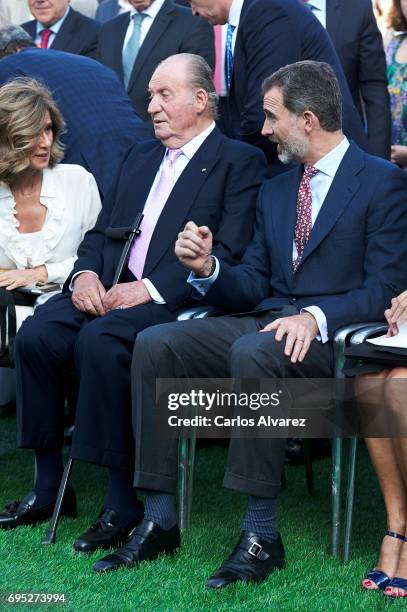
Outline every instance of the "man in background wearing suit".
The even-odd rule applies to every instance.
[[[332,43],[319,22],[299,0],[191,0],[191,6],[194,14],[200,15],[213,25],[228,23],[228,34],[226,42],[225,60],[226,80],[228,88],[227,106],[221,117],[222,127],[227,135],[259,146],[266,154],[273,174],[286,169],[277,161],[276,146],[261,134],[263,119],[262,100],[259,84],[270,74],[282,66],[301,60],[314,60],[326,62],[332,66],[339,81],[343,100],[343,125],[345,134],[356,141],[363,148],[367,147],[367,141],[360,118],[351,98],[344,74]]]
[[[25,500],[31,508],[22,516],[0,514],[0,526],[15,527],[41,514],[42,519],[51,512],[62,473],[64,370],[76,366],[79,382],[75,428],[71,452],[73,457],[108,467],[110,477],[102,512],[94,525],[77,539],[74,546],[79,553],[118,545],[125,540],[142,513],[141,503],[136,501],[132,486],[134,450],[131,422],[130,367],[135,337],[143,328],[162,322],[173,321],[184,307],[192,303],[192,291],[186,282],[188,273],[175,256],[173,243],[189,218],[210,227],[215,236],[215,253],[232,265],[239,260],[251,236],[257,192],[266,175],[265,157],[253,147],[230,140],[221,134],[214,122],[217,100],[209,66],[199,55],[179,54],[164,61],[156,70],[149,85],[151,99],[149,108],[157,138],[132,148],[125,159],[96,224],[81,244],[73,271],[63,294],[52,299],[21,327],[16,347],[17,405],[20,426],[19,444],[36,450],[37,478],[34,490]],[[140,236],[136,238],[119,284],[111,286],[125,241],[123,234],[115,237],[106,229],[132,226],[136,215],[143,210]]]
[[[124,153],[134,144],[149,139],[149,132],[142,121],[136,114],[122,86],[114,72],[92,59],[58,51],[37,49],[28,33],[19,26],[10,26],[0,30],[0,85],[18,76],[26,76],[43,82],[52,92],[66,122],[66,131],[61,138],[65,146],[64,162],[81,165],[94,175],[102,196],[109,190]]]
[[[390,155],[391,126],[390,105],[387,85],[386,62],[382,37],[376,23],[371,0],[359,0],[355,2],[351,0],[307,0],[305,4],[309,7],[329,34],[339,57],[355,104],[367,126],[367,132],[369,144],[369,150],[372,154],[389,159]]]
[[[170,549],[171,535],[177,530],[174,503],[177,479],[177,442],[157,429],[156,378],[228,378],[241,379],[330,378],[334,376],[332,339],[337,328],[354,322],[381,320],[384,307],[407,283],[407,176],[388,161],[368,155],[344,136],[341,127],[341,95],[333,69],[325,63],[305,61],[284,67],[265,80],[263,87],[265,120],[262,134],[275,142],[281,162],[302,164],[264,184],[258,198],[258,211],[254,235],[240,265],[232,266],[213,256],[211,231],[190,221],[177,240],[176,252],[181,262],[193,272],[188,282],[211,304],[239,315],[172,323],[148,328],[136,338],[132,369],[134,427],[136,450],[134,486],[149,491],[146,498],[150,524],[141,523],[129,544],[98,562],[96,569],[106,571],[135,564]],[[284,564],[284,548],[274,522],[285,448],[285,439],[257,437],[246,439],[241,429],[241,436],[230,439],[224,486],[250,496],[238,546],[207,583],[208,588],[221,588],[237,581],[259,581]],[[272,404],[260,414],[274,416]],[[155,538],[140,537],[147,529]]]
[[[103,24],[99,35],[98,58],[102,63],[116,71],[119,77],[123,81],[137,113],[145,120],[149,120],[148,110],[148,84],[152,74],[160,61],[171,55],[178,53],[191,53],[201,55],[213,69],[215,60],[213,29],[204,20],[194,18],[189,9],[176,5],[170,0],[130,0],[132,7],[131,11]]]
[[[76,11],[69,6],[69,0],[28,0],[29,8],[35,19],[21,25],[34,40],[35,44],[42,48],[51,48],[55,50],[64,51],[90,57],[95,57],[100,24]]]

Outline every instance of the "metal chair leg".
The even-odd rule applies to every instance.
[[[347,562],[350,557],[350,548],[352,528],[353,514],[354,504],[355,484],[357,460],[358,437],[350,438],[349,449],[348,485],[347,488],[345,523],[344,550],[343,551],[343,561]]]
[[[314,492],[314,486],[313,469],[311,448],[311,444],[309,439],[302,439],[304,454],[304,464],[306,476],[307,490],[311,496]]]
[[[46,536],[45,537],[42,542],[44,544],[54,544],[56,540],[56,532],[60,516],[60,514],[65,494],[73,463],[73,459],[69,458],[66,464],[61,481],[56,502],[53,513]]]
[[[331,555],[339,557],[340,549],[339,545],[341,514],[341,481],[342,459],[342,438],[334,438],[332,441],[332,479],[331,483],[332,503],[332,528]]]
[[[187,530],[190,524],[192,501],[194,466],[196,443],[196,437],[193,432],[189,438],[180,438],[179,445],[179,521],[181,531]]]

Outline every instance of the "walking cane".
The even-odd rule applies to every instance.
[[[126,227],[114,228],[110,227],[105,230],[105,236],[113,240],[126,240],[115,274],[112,285],[116,285],[119,281],[127,261],[135,237],[141,233],[140,227],[143,217],[143,213],[138,213],[132,226]],[[73,460],[70,456],[64,470],[49,527],[42,543],[47,545],[56,543],[56,532],[64,499],[65,494],[72,468]]]

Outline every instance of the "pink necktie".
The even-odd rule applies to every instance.
[[[141,233],[135,240],[132,246],[128,263],[128,267],[137,279],[141,280],[150,242],[156,225],[168,198],[174,186],[175,172],[175,162],[182,153],[182,149],[170,149],[167,153],[164,159],[160,176],[156,186],[152,195],[148,200],[143,211],[144,217],[140,227]]]
[[[311,165],[305,169],[305,170],[300,183],[297,198],[297,218],[294,233],[294,240],[297,251],[297,257],[293,262],[294,273],[297,270],[302,258],[305,246],[309,240],[312,226],[312,194],[310,186],[310,180],[318,173],[318,169]]]
[[[48,46],[49,40],[53,32],[49,29],[43,29],[40,33],[41,38],[40,47],[41,48],[48,48]]]
[[[215,62],[214,77],[214,81],[216,92],[219,96],[221,94],[222,80],[222,71],[224,68],[224,58],[222,55],[222,25],[214,25],[215,47]]]

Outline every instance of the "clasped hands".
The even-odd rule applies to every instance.
[[[74,279],[73,291],[71,299],[74,305],[78,310],[97,316],[102,316],[112,310],[119,308],[128,308],[149,302],[151,301],[151,297],[145,285],[142,281],[137,281],[117,284],[107,291],[95,274],[88,272],[83,272]]]
[[[407,321],[407,291],[405,291],[396,297],[391,300],[391,307],[385,311],[384,315],[389,325],[387,336],[394,336],[398,334],[399,330],[399,326]]]
[[[275,331],[275,339],[279,342],[286,336],[284,354],[294,363],[303,361],[313,340],[315,339],[319,332],[317,323],[312,313],[304,312],[297,315],[279,318],[268,324],[260,332],[265,333]],[[175,253],[182,264],[193,272],[197,277],[206,278],[210,275],[213,267],[212,249],[213,239],[212,234],[208,227],[204,226],[199,227],[191,221],[186,224],[183,231],[179,233],[175,248]]]

